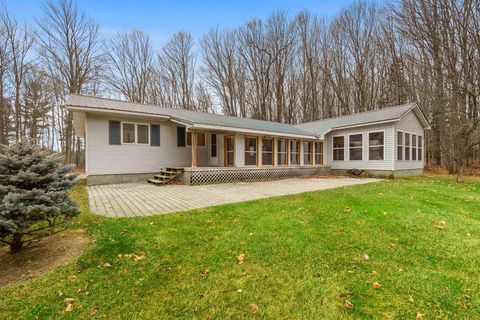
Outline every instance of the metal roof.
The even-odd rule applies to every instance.
[[[71,94],[65,104],[68,109],[83,108],[92,109],[97,109],[97,111],[122,111],[128,113],[138,113],[156,116],[165,116],[177,121],[194,127],[209,126],[241,129],[255,131],[262,131],[275,133],[279,135],[299,136],[313,138],[317,138],[315,134],[303,130],[292,125],[282,123],[221,115],[173,108],[166,108],[153,105],[149,105],[95,97]]]
[[[350,127],[367,125],[385,122],[392,122],[400,120],[404,114],[413,109],[425,129],[429,128],[428,123],[423,114],[416,104],[415,102],[407,104],[370,111],[320,120],[300,124],[296,125],[297,128],[314,133],[322,137],[327,133],[331,131]]]
[[[393,107],[321,120],[295,125],[286,124],[282,123],[229,116],[172,108],[167,108],[154,105],[149,105],[96,97],[71,94],[65,104],[67,108],[73,111],[84,111],[115,112],[148,115],[168,118],[194,128],[205,128],[221,130],[266,133],[296,137],[323,138],[325,134],[333,130],[356,126],[373,124],[383,122],[391,122],[400,120],[403,115],[413,109],[425,129],[429,128],[428,122],[421,111],[415,103],[411,103]]]

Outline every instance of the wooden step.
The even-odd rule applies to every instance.
[[[148,179],[147,182],[150,183],[157,185],[162,185],[166,184],[166,182],[161,180],[155,179],[151,178],[153,179]]]
[[[175,176],[170,174],[164,174],[162,171],[160,174],[154,175],[154,178],[161,180],[170,179]]]

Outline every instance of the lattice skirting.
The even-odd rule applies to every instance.
[[[305,176],[328,175],[330,172],[330,168],[326,167],[300,167],[280,168],[243,168],[204,170],[195,171],[193,170],[183,172],[182,176],[180,179],[184,184],[195,185],[223,183],[245,181],[259,181],[272,180],[292,177]]]

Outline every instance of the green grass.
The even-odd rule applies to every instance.
[[[73,191],[84,212],[76,221],[76,226],[85,228],[95,241],[75,263],[58,269],[28,283],[0,289],[0,319],[88,318],[90,307],[98,307],[95,319],[227,319],[231,318],[314,319],[414,319],[418,311],[428,319],[478,319],[480,312],[480,182],[477,178],[459,185],[450,177],[428,176],[397,180],[216,207],[182,213],[144,218],[110,219],[91,216],[86,205],[86,193],[82,186]],[[76,299],[73,312],[64,312],[66,305],[57,292]],[[137,261],[118,254],[145,254],[145,258]],[[353,302],[353,309],[344,308],[345,299]],[[235,257],[244,253],[244,262],[240,265]],[[251,304],[259,306],[256,315],[251,312]],[[382,285],[378,290],[372,287],[374,281]],[[364,252],[369,255],[370,260],[364,260]],[[110,268],[103,267],[104,263],[112,264]],[[206,269],[210,270],[205,276],[201,275]]]

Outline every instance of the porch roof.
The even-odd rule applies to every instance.
[[[298,128],[293,125],[275,122],[229,116],[172,108],[167,108],[151,105],[127,102],[118,100],[71,94],[65,104],[67,108],[72,111],[83,111],[120,112],[126,114],[137,114],[155,116],[166,118],[194,129],[221,130],[237,132],[249,132],[259,134],[295,137],[313,139],[319,138],[315,134]]]

